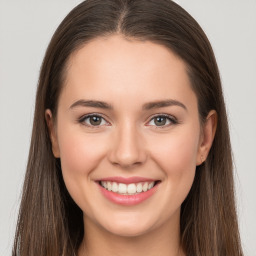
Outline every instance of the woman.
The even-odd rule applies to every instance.
[[[72,10],[59,26],[50,43],[42,65],[37,94],[33,132],[13,255],[167,255],[242,255],[235,206],[231,151],[226,113],[217,65],[209,41],[200,27],[188,13],[170,0],[87,0]]]

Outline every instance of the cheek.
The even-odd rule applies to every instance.
[[[172,198],[177,198],[181,203],[185,198],[189,191],[192,185],[195,175],[197,155],[199,138],[199,134],[198,130],[194,131],[191,128],[186,130],[181,130],[175,134],[165,135],[165,138],[156,140],[154,144],[155,144],[154,149],[152,152],[152,156],[154,160],[160,167],[167,182],[166,184],[169,191],[168,195],[172,194]]]
[[[188,133],[173,134],[173,136],[168,136],[163,140],[158,140],[155,144],[154,151],[152,151],[152,155],[154,158],[154,160],[160,168],[165,179],[162,185],[163,189],[166,193],[161,194],[161,201],[159,198],[159,207],[165,209],[162,214],[162,219],[168,219],[175,212],[179,209],[187,196],[190,190],[194,180],[196,168],[196,161],[198,142],[198,137],[196,133],[192,133],[188,132]]]
[[[192,131],[186,132],[180,132],[174,133],[170,135],[166,135],[161,139],[157,138],[154,142],[154,147],[152,147],[152,154],[157,162],[162,165],[163,169],[170,173],[175,172],[177,173],[185,171],[191,167],[195,167],[196,163],[198,147],[199,139],[199,134]]]
[[[66,186],[71,196],[77,204],[81,207],[87,202],[91,194],[91,190],[89,186],[90,182],[90,173],[94,171],[97,167],[101,161],[104,156],[105,149],[104,147],[105,143],[102,143],[103,138],[99,138],[100,136],[95,140],[96,136],[90,135],[86,135],[82,132],[71,128],[66,127],[59,132],[59,136],[58,138],[59,142],[61,165],[63,177]]]
[[[97,137],[90,135],[85,135],[78,132],[67,131],[64,136],[60,136],[59,140],[60,154],[62,166],[63,171],[67,171],[75,175],[83,175],[87,174],[91,171],[97,167],[97,165],[100,161],[104,154],[105,149],[104,147],[105,143],[102,143],[101,138],[94,139]]]
[[[61,165],[62,173],[65,185],[70,195],[79,207],[85,212],[90,215],[94,215],[91,211],[92,207],[88,207],[91,203],[90,198],[94,197],[92,186],[95,182],[91,182],[91,174],[98,166],[104,156],[106,143],[102,143],[103,139],[107,140],[98,135],[96,137],[95,134],[85,135],[81,130],[77,130],[72,127],[70,128],[66,127],[60,131],[58,138],[59,142]]]

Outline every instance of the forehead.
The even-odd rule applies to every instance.
[[[191,88],[189,79],[186,70],[186,66],[184,62],[169,49],[162,45],[147,41],[130,40],[118,35],[114,35],[109,37],[95,39],[86,44],[77,51],[71,55],[68,64],[64,89],[64,94],[75,101],[80,97],[89,98],[87,97],[95,98],[106,101],[116,101],[120,99],[121,103],[127,103],[125,99],[134,101],[151,100],[162,98],[179,98],[182,96],[195,96]]]

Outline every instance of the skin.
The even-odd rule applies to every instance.
[[[63,177],[69,193],[84,213],[85,236],[79,251],[80,256],[112,255],[132,256],[140,255],[156,256],[184,255],[180,246],[180,208],[192,185],[196,169],[206,158],[212,143],[216,128],[216,111],[210,112],[204,125],[200,125],[196,96],[191,87],[184,62],[165,47],[148,41],[144,42],[127,39],[120,35],[113,35],[105,38],[98,38],[88,43],[70,56],[64,87],[60,95],[56,120],[49,109],[45,113],[52,143],[52,150],[55,157],[61,159]],[[116,204],[103,197],[95,180],[111,176],[120,176],[124,177],[141,176],[161,181],[155,194],[139,205],[125,206]],[[142,109],[143,104],[168,99],[177,101],[186,107],[175,105],[146,110]],[[71,107],[78,100],[94,100],[103,101],[112,105],[113,110],[78,105]],[[85,115],[91,113],[103,115],[100,124],[95,128],[94,123],[88,118],[82,122],[77,121]],[[167,119],[159,125],[153,117],[162,114],[170,115],[177,123]]]

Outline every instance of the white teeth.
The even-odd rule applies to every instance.
[[[138,194],[139,193],[142,192],[142,185],[143,184],[139,183],[138,182],[136,190]]]
[[[136,192],[136,185],[134,184],[129,184],[127,187],[127,192],[130,194],[135,194]]]
[[[119,183],[108,181],[101,181],[100,184],[106,189],[110,191],[112,191],[116,193],[128,195],[133,195],[138,193],[145,192],[151,189],[152,189],[155,184],[155,182],[144,182],[127,184]]]
[[[143,186],[142,185],[142,189],[145,193],[148,189],[148,182],[145,182]]]
[[[105,181],[103,181],[102,184],[103,187],[107,189],[107,182]]]
[[[111,182],[108,181],[107,184],[107,188],[110,192],[111,190],[111,186],[112,188]]]
[[[118,189],[118,193],[125,194],[126,194],[127,190],[127,185],[122,183],[119,183]]]
[[[149,183],[148,188],[149,189],[150,189],[154,186],[154,182],[150,182],[152,183]]]
[[[112,185],[112,190],[113,192],[117,192],[118,190],[118,184],[115,182],[113,182]]]

